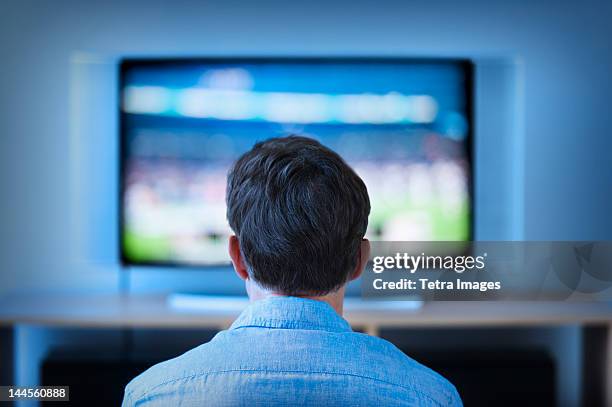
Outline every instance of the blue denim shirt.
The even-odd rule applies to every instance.
[[[462,406],[461,401],[453,385],[438,374],[408,357],[393,345],[385,340],[352,331],[348,323],[324,302],[292,297],[271,297],[251,304],[227,330],[219,333],[210,341],[178,357],[154,366],[130,382],[126,388],[123,406],[287,406],[310,405],[319,407],[330,406]]]

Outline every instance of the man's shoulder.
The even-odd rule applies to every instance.
[[[206,343],[188,351],[179,356],[154,365],[130,381],[125,389],[124,405],[133,405],[135,401],[145,398],[149,395],[153,394],[164,386],[171,385],[191,377],[197,376],[202,373],[196,368],[201,362],[206,362],[207,355],[210,354],[206,350],[208,344]]]
[[[363,356],[368,357],[367,369],[372,372],[378,372],[383,379],[408,391],[414,391],[440,405],[453,405],[461,404],[459,396],[453,384],[436,372],[415,360],[385,339],[357,333],[367,345],[369,350]]]
[[[156,394],[178,386],[189,380],[199,378],[204,379],[211,374],[217,375],[221,372],[231,372],[238,375],[242,368],[252,373],[258,370],[270,372],[272,367],[297,373],[301,370],[305,376],[314,372],[349,377],[357,377],[367,381],[382,383],[396,387],[400,391],[417,394],[422,398],[430,400],[432,405],[457,405],[459,399],[454,386],[437,373],[411,358],[389,342],[383,339],[363,334],[351,333],[341,334],[342,339],[336,337],[333,341],[326,341],[323,335],[303,337],[304,343],[300,343],[300,336],[292,337],[292,345],[305,350],[304,354],[294,349],[283,349],[280,343],[265,343],[259,340],[256,349],[244,347],[241,342],[245,341],[251,343],[250,338],[244,338],[246,332],[233,332],[223,331],[212,341],[195,348],[178,357],[155,365],[130,382],[126,388],[126,405],[132,405],[134,401],[150,398]],[[330,348],[322,352],[321,346]],[[295,355],[293,361],[287,355]],[[291,333],[287,330],[278,333]],[[306,357],[311,361],[305,363]]]

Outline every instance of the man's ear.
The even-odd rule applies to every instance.
[[[229,248],[229,253],[234,269],[239,278],[243,280],[248,280],[249,276],[247,269],[242,258],[241,251],[238,238],[234,235],[230,236],[228,250]]]
[[[358,253],[358,259],[356,267],[350,279],[351,281],[359,278],[362,274],[368,262],[370,255],[371,248],[370,243],[368,239],[362,239]]]

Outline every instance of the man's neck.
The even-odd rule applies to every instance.
[[[309,299],[324,302],[328,304],[341,316],[343,315],[343,305],[345,292],[345,288],[343,287],[334,292],[321,296],[303,296],[297,295],[296,297]],[[264,289],[248,280],[246,286],[247,291],[250,301],[252,302],[271,297],[288,296],[284,294]]]

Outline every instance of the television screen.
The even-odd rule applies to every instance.
[[[120,219],[120,251],[123,264],[200,266],[228,264],[227,240],[231,232],[226,219],[225,194],[226,175],[233,161],[257,142],[273,137],[296,134],[312,137],[339,153],[365,181],[371,200],[371,213],[366,237],[371,240],[412,241],[468,240],[471,236],[471,96],[472,64],[464,60],[426,59],[289,58],[213,58],[209,59],[124,60],[120,67],[121,186]]]

